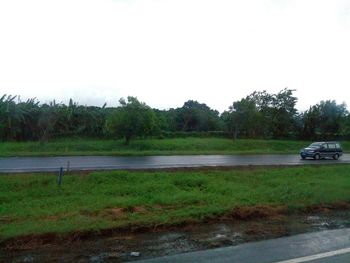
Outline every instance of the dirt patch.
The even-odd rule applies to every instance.
[[[6,250],[11,249],[19,249],[23,250],[36,248],[37,247],[41,247],[57,243],[58,237],[58,235],[54,233],[46,233],[48,234],[33,235],[29,235],[23,236],[16,238],[10,239],[5,242],[0,243],[0,247],[1,247]]]
[[[61,218],[63,217],[61,216],[52,215],[50,216],[44,217],[43,220],[46,221],[57,221]]]
[[[124,208],[116,207],[114,208],[109,208],[96,211],[91,211],[83,210],[79,211],[80,215],[86,216],[89,217],[106,217],[113,220],[122,219],[127,217],[128,210]]]
[[[134,207],[130,210],[134,213],[146,213],[147,211],[147,209],[143,206],[136,206],[138,207]]]
[[[106,209],[106,211],[107,211],[114,215],[115,216],[120,217],[124,215],[125,215],[125,210],[122,208],[112,208],[110,209]]]
[[[1,216],[0,219],[0,223],[7,224],[14,222],[13,221],[13,219],[11,217],[7,216]]]
[[[238,207],[234,209],[233,210],[230,215],[231,216],[235,219],[244,220],[256,219],[263,218],[277,218],[283,215],[287,215],[288,210],[286,206],[247,206],[245,207]]]
[[[305,210],[305,212],[310,213],[328,213],[335,210],[346,210],[350,209],[350,205],[349,202],[341,201],[330,204],[324,204],[314,205],[308,206]]]
[[[57,221],[61,219],[71,215],[71,213],[66,213],[68,214],[52,215],[44,216],[40,216],[33,219],[40,221]],[[26,220],[26,218],[12,218],[9,216],[3,216],[1,217],[0,218],[0,224],[8,224],[16,222],[18,223],[22,222]]]
[[[92,211],[84,210],[80,210],[79,213],[80,215],[90,217],[94,217],[99,216],[97,215],[101,212],[99,211]]]
[[[338,201],[340,202],[336,202],[333,204],[333,208],[336,210],[346,210],[350,209],[350,204],[348,202],[342,201]]]
[[[110,218],[114,220],[123,219],[127,217],[127,216],[126,212],[124,208],[109,208],[111,209],[106,209],[102,210],[100,214],[101,216]]]

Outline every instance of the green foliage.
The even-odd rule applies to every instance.
[[[289,138],[290,132],[295,130],[295,120],[297,111],[295,108],[297,98],[293,96],[293,90],[285,88],[276,94],[270,94],[265,91],[261,92],[255,92],[245,98],[235,102],[229,107],[229,111],[223,113],[222,118],[226,126],[226,130],[235,138],[238,136],[249,138],[255,138],[259,137],[268,138]]]
[[[47,104],[40,105],[35,99],[30,99],[23,103],[19,98],[4,95],[0,100],[0,140],[14,140],[18,141],[25,140],[38,140],[48,142],[52,137],[77,136],[85,137],[88,136],[95,136],[104,135],[105,117],[110,110],[104,107],[91,107],[78,105],[71,100],[68,106],[54,101]]]
[[[133,172],[121,171],[95,172],[88,174],[73,174],[64,177],[62,187],[57,187],[56,176],[51,174],[31,175],[7,175],[0,176],[0,220],[7,223],[0,224],[0,241],[8,238],[26,234],[36,234],[52,232],[63,233],[78,231],[96,230],[116,227],[145,226],[164,224],[174,224],[189,221],[200,221],[206,218],[230,212],[233,208],[243,206],[274,205],[283,205],[292,210],[298,208],[304,208],[310,205],[329,204],[341,201],[349,201],[350,184],[349,165],[306,166],[289,168],[264,168],[225,170],[183,171],[169,172],[165,171],[147,172]],[[112,209],[123,210],[123,214],[114,214]],[[140,212],[134,211],[134,207],[143,207]]]
[[[222,118],[225,124],[226,124],[227,130],[232,136],[235,140],[239,134],[247,138],[255,138],[258,136],[261,123],[262,119],[261,113],[257,110],[255,102],[248,97],[235,102],[229,107],[229,111],[223,113]]]
[[[333,139],[341,135],[346,134],[348,128],[349,123],[346,122],[348,113],[345,104],[338,104],[334,101],[326,100],[328,101],[321,101],[320,103],[313,106],[302,114],[303,122],[303,130],[302,130],[304,138],[314,138]]]
[[[25,118],[29,116],[30,118],[30,111],[24,108],[25,104],[21,103],[15,103],[16,96],[10,96],[3,95],[0,99],[0,138],[7,139],[7,140],[16,139],[21,136],[22,129],[21,125],[25,122]],[[33,101],[28,101],[27,105],[28,104],[33,104],[33,108],[37,106]]]
[[[123,98],[120,101],[121,106],[116,109],[113,113],[111,113],[107,120],[107,127],[110,132],[114,133],[117,137],[121,138],[125,137],[125,144],[128,145],[131,138],[139,136],[148,136],[154,133],[156,125],[156,116],[152,109],[144,103],[140,102],[134,97],[128,97],[127,103]]]
[[[217,111],[200,102],[192,100],[186,101],[182,107],[166,110],[151,109],[145,104],[140,102],[135,98],[129,96],[130,101],[121,100],[121,105],[117,107],[108,107],[84,106],[70,100],[68,105],[54,101],[41,105],[36,99],[21,101],[19,97],[7,95],[0,97],[0,141],[36,141],[47,142],[53,139],[68,137],[81,137],[108,138],[124,137],[127,144],[131,138],[142,138],[156,134],[159,138],[168,137],[178,133],[180,137],[193,136],[201,136],[205,133],[211,136],[216,136],[220,137],[224,134],[233,138],[298,139],[297,138],[322,140],[350,138],[350,126],[349,115],[344,104],[338,104],[334,101],[323,101],[313,106],[307,111],[298,113],[295,107],[297,99],[293,94],[294,90],[286,88],[275,94],[271,94],[265,91],[255,92],[240,100],[233,102],[229,109],[221,114]]]
[[[210,108],[206,104],[196,101],[190,100],[185,102],[183,106],[180,108],[165,110],[155,110],[158,119],[159,127],[161,131],[174,132],[201,132],[218,131],[222,131],[222,125],[221,120],[219,116],[219,112]]]
[[[219,112],[211,109],[205,104],[202,104],[196,101],[190,100],[185,102],[182,108],[179,108],[177,111],[176,120],[177,130],[186,131],[214,131],[220,129],[219,118]]]

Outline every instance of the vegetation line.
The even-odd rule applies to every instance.
[[[116,138],[123,139],[127,146],[132,139],[149,137],[158,138],[171,138],[185,136],[189,133],[192,137],[200,136],[228,138],[269,139],[337,140],[350,138],[350,117],[345,104],[338,104],[334,101],[323,101],[302,112],[298,112],[296,108],[297,99],[293,94],[294,90],[286,88],[275,94],[270,94],[265,91],[253,93],[240,100],[234,102],[222,114],[203,103],[191,100],[185,102],[183,106],[175,109],[164,110],[154,109],[134,97],[128,97],[127,100],[121,99],[119,105],[115,107],[108,107],[84,106],[70,100],[68,105],[54,101],[50,103],[41,104],[35,99],[21,101],[14,96],[6,95],[0,97],[0,141],[36,141],[47,142],[53,139],[75,137],[112,139]]]

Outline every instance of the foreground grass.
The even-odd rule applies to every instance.
[[[4,157],[11,156],[53,156],[76,155],[168,155],[213,154],[252,154],[275,153],[297,153],[302,148],[308,145],[311,142],[299,141],[275,140],[256,140],[244,139],[236,140],[221,138],[178,138],[174,139],[158,139],[132,140],[129,146],[124,145],[124,141],[120,140],[104,140],[82,139],[70,139],[58,140],[43,144],[39,142],[6,142],[0,143],[0,156]],[[350,142],[343,142],[344,149],[350,149]]]
[[[65,175],[61,189],[56,184],[56,177],[52,175],[10,175],[0,176],[0,240],[27,234],[62,233],[123,227],[160,225],[165,224],[172,224],[190,221],[200,221],[208,217],[213,217],[227,213],[236,207],[263,205],[283,205],[292,210],[301,209],[311,205],[331,203],[350,200],[350,165],[336,165],[332,166],[308,166],[288,168],[264,168],[231,170],[181,171],[133,172],[123,171],[95,172],[88,174]]]

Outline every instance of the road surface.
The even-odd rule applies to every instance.
[[[276,165],[292,165],[315,164],[325,164],[350,163],[350,154],[346,154],[339,160],[322,160],[318,161],[310,160],[302,160],[296,153],[295,155],[203,155],[181,156],[155,156],[133,157],[93,156],[52,157],[20,157],[0,158],[0,172],[4,173],[15,172],[47,172],[56,171],[61,167],[67,168],[68,165],[71,170],[77,171],[80,170],[101,170],[124,169],[148,169],[171,168],[196,167],[209,166],[223,166]]]
[[[337,230],[330,230],[314,233],[302,234],[294,236],[275,239],[222,248],[193,252],[140,261],[136,262],[143,263],[168,263],[189,262],[212,263],[293,263],[307,262],[318,263],[339,263],[350,262],[350,229],[341,229]]]

